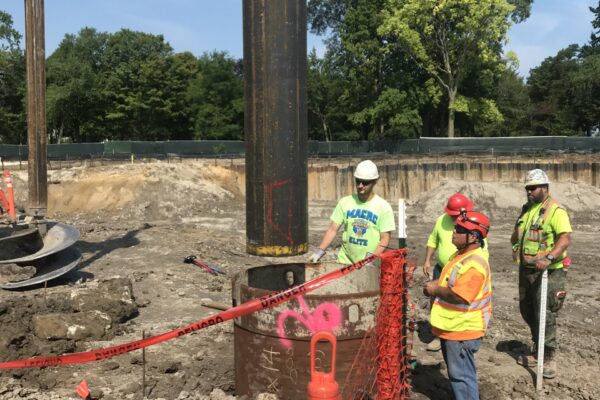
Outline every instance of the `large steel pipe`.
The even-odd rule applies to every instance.
[[[368,266],[305,295],[275,307],[237,318],[234,322],[234,338],[236,394],[254,398],[260,393],[272,393],[285,400],[303,400],[307,398],[307,386],[310,379],[310,341],[315,329],[334,332],[337,338],[336,379],[341,388],[351,389],[353,382],[345,382],[365,339],[368,343],[374,325],[379,299],[379,268]],[[266,265],[253,268],[235,275],[232,293],[234,306],[253,299],[309,281],[339,268],[340,264],[332,263],[310,264],[291,264]],[[318,370],[330,371],[330,346],[318,347]],[[374,360],[359,360],[359,365]],[[368,382],[373,376],[361,376]],[[351,398],[347,392],[344,398]]]
[[[306,2],[294,0],[243,0],[245,105],[246,177],[246,209],[247,253],[269,256],[285,256],[305,253],[308,248],[307,161],[306,60]]]
[[[45,63],[44,0],[25,0],[26,42],[27,86],[28,141],[28,161],[29,191],[28,214],[41,219],[45,218],[47,211],[47,164],[46,100]]]

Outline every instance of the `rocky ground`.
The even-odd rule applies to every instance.
[[[51,218],[76,226],[82,234],[77,246],[84,258],[80,268],[44,287],[0,292],[0,361],[44,355],[56,355],[107,347],[170,331],[220,311],[202,306],[203,299],[231,304],[231,276],[250,267],[305,259],[301,257],[286,259],[255,257],[245,253],[245,213],[239,178],[224,165],[188,161],[174,164],[156,163],[87,168],[81,166],[49,172],[49,211]],[[74,389],[85,378],[95,399],[142,399],[142,389],[150,399],[220,399],[235,398],[233,322],[226,322],[146,349],[93,363],[36,369],[4,370],[0,371],[0,399],[76,399]],[[528,331],[517,310],[517,271],[511,259],[508,241],[514,219],[525,196],[517,183],[480,184],[445,181],[435,189],[408,200],[408,244],[412,255],[422,259],[426,238],[447,197],[458,189],[468,194],[481,210],[491,215],[490,253],[494,287],[494,319],[477,359],[482,399],[536,399],[535,373],[516,364],[515,355],[530,343]],[[600,199],[597,188],[571,183],[554,185],[551,189],[572,212],[574,229],[572,250],[573,266],[569,274],[568,296],[559,321],[559,376],[545,381],[542,396],[549,399],[596,399],[600,388],[596,379],[600,372],[600,291],[596,237],[599,229],[596,207]],[[419,290],[425,279],[418,268],[411,293],[418,308],[413,352],[418,362],[414,372],[412,399],[444,399],[452,397],[441,354],[425,352],[427,301]],[[317,245],[324,230],[334,202],[310,202],[310,245]],[[211,276],[197,266],[182,263],[184,257],[192,254],[224,270],[228,275]],[[26,193],[25,172],[14,171],[18,203],[23,204]],[[70,330],[64,327],[84,324],[77,318],[85,318],[86,329]]]

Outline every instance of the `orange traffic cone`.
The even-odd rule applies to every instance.
[[[343,400],[339,392],[339,386],[335,379],[336,338],[332,333],[323,331],[315,334],[311,340],[311,380],[308,385],[308,400]],[[328,373],[315,371],[315,351],[316,343],[320,340],[325,340],[330,342],[332,346],[331,371]]]
[[[3,174],[5,186],[6,186],[7,194],[8,209],[7,212],[10,217],[16,220],[16,214],[14,198],[14,194],[12,182],[12,178],[9,170],[4,170]]]
[[[4,212],[8,212],[9,206],[8,200],[7,199],[2,189],[0,187],[0,215],[4,214],[2,213]]]
[[[76,388],[76,393],[84,400],[88,398],[90,394],[90,392],[88,388],[86,380],[84,378],[79,384]]]

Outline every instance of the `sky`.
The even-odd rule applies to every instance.
[[[214,50],[227,51],[232,57],[241,58],[243,54],[242,29],[242,0],[45,0],[46,55],[50,55],[59,45],[65,34],[76,34],[82,27],[92,27],[105,32],[115,32],[123,28],[155,34],[162,34],[176,52],[189,51],[198,56]],[[529,70],[539,65],[545,58],[553,56],[561,49],[573,43],[581,45],[589,41],[592,30],[591,23],[593,16],[588,7],[598,5],[598,0],[534,0],[531,17],[526,21],[511,28],[505,51],[511,50],[517,53],[520,61],[519,74],[524,77],[529,76]],[[0,0],[0,9],[12,15],[15,28],[24,35],[24,0]],[[309,34],[308,49],[316,48],[317,54],[322,55],[325,49],[322,38]]]

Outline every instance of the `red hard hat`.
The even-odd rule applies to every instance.
[[[456,193],[449,198],[446,206],[445,211],[448,215],[453,216],[457,216],[463,212],[467,211],[471,211],[473,208],[473,203],[464,195],[460,193]]]
[[[479,212],[472,211],[468,211],[461,216],[457,219],[456,224],[470,231],[477,231],[482,234],[482,238],[486,238],[490,227],[489,219],[483,214]]]

